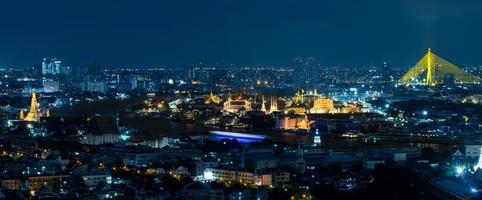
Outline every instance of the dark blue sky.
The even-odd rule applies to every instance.
[[[56,56],[62,58],[67,65],[84,66],[92,59],[109,66],[175,66],[192,65],[200,62],[241,65],[279,65],[288,64],[291,58],[313,56],[323,65],[345,64],[354,65],[378,64],[386,60],[397,66],[413,65],[424,53],[428,47],[432,47],[435,53],[453,62],[463,64],[482,64],[482,1],[444,0],[378,0],[368,1],[356,0],[350,1],[338,0],[334,1],[270,0],[221,0],[217,1],[203,0],[157,0],[153,1],[133,0],[83,0],[79,1],[59,0],[16,0],[0,2],[0,66],[30,66],[39,62],[42,56]]]

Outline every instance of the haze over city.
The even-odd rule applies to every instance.
[[[481,1],[446,0],[440,1],[339,1],[335,2],[321,1],[289,1],[285,0],[249,1],[124,1],[61,1],[57,0],[45,1],[22,0],[18,1],[5,1],[0,3],[0,67],[28,67],[38,62],[41,57],[55,56],[74,66],[86,66],[89,60],[95,60],[109,66],[125,66],[148,67],[156,66],[173,67],[199,64],[229,66],[262,66],[287,65],[292,57],[316,57],[322,66],[339,65],[367,65],[388,61],[394,66],[407,68],[430,47],[436,52],[441,53],[460,64],[469,65],[482,63],[480,47],[482,34],[480,9]]]

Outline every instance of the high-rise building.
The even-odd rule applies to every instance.
[[[305,68],[306,81],[308,85],[306,86],[310,87],[305,89],[313,89],[314,85],[317,81],[318,77],[317,78],[318,72],[318,70],[316,60],[314,57],[307,57],[309,58],[305,58],[304,66]]]
[[[318,83],[318,72],[319,70],[316,63],[316,59],[312,57],[305,58],[305,59],[299,57],[292,59],[292,60],[294,84],[295,88],[302,89],[314,89],[316,86],[317,81]]]
[[[91,76],[101,76],[103,72],[103,70],[102,66],[95,61],[91,60],[89,63],[89,64],[87,68],[87,74]]]
[[[54,92],[62,91],[61,90],[61,86],[60,82],[55,80],[49,79],[43,79],[42,82],[43,87],[43,91],[47,93]]]
[[[105,76],[107,77],[105,78],[107,86],[107,89],[111,91],[116,91],[120,81],[120,74],[116,73],[111,73]]]
[[[83,89],[84,91],[95,92],[105,92],[107,89],[107,85],[105,82],[103,75],[103,69],[101,65],[94,61],[90,61],[87,68],[86,75],[85,83]]]
[[[293,77],[293,79],[294,87],[298,89],[303,87],[304,85],[304,75],[302,71],[303,71],[303,58],[299,57],[292,59]]]
[[[383,62],[382,68],[381,72],[382,70],[382,83],[384,87],[386,87],[390,84],[391,80],[391,75],[389,66],[387,62]]]
[[[42,66],[40,64],[36,64],[34,65],[30,68],[30,70],[31,68],[30,73],[33,78],[41,77],[42,75]]]
[[[57,58],[53,57],[46,57],[42,59],[42,75],[55,75],[60,73],[61,72],[62,64],[61,60]]]

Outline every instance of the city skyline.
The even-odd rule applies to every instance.
[[[47,1],[17,0],[0,4],[0,199],[51,200],[82,199],[116,200],[147,199],[170,200],[253,200],[386,199],[409,200],[482,199],[482,54],[481,1],[445,0],[345,1],[243,0],[147,0],[135,1],[121,0]]]
[[[482,32],[477,26],[482,20],[477,9],[481,2],[454,1],[422,2],[381,1],[363,2],[349,1],[338,3],[307,1],[299,2],[281,1],[271,2],[242,1],[230,2],[216,1],[205,3],[190,1],[175,1],[157,2],[153,1],[131,2],[125,1],[107,2],[86,1],[79,3],[56,1],[44,2],[22,1],[3,3],[0,7],[0,24],[4,29],[0,34],[0,67],[29,67],[40,62],[43,57],[59,57],[67,65],[84,67],[91,59],[108,66],[177,67],[205,63],[210,66],[218,63],[222,66],[288,65],[293,57],[315,57],[318,63],[327,66],[340,64],[349,66],[378,65],[387,60],[391,66],[409,68],[430,47],[437,53],[460,65],[476,65],[482,63],[479,46],[482,42],[478,37]]]

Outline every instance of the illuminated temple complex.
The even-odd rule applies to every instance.
[[[230,113],[235,113],[243,115],[250,111],[261,112],[265,114],[272,114],[277,118],[275,129],[286,130],[298,130],[309,131],[314,122],[309,119],[309,115],[324,114],[359,113],[363,111],[361,105],[356,102],[342,102],[331,99],[318,94],[316,90],[310,92],[306,92],[303,90],[298,90],[291,99],[271,97],[266,97],[263,95],[259,95],[255,96],[241,93],[235,94],[228,94],[223,98],[216,95],[211,91],[205,98],[198,102],[198,108],[205,107],[205,109],[219,109],[219,111]],[[281,105],[277,105],[280,101]]]
[[[220,106],[222,111],[234,113],[241,111],[252,111],[252,103],[253,99],[249,96],[241,93],[233,95],[229,94],[227,96],[225,99],[220,97],[216,95],[211,91],[209,95],[203,99],[203,105],[208,106]],[[267,113],[272,109],[276,109],[276,108],[272,106],[269,111],[265,106],[263,106],[264,112]]]
[[[284,113],[299,114],[303,114],[307,113],[312,114],[335,113],[352,113],[361,112],[359,105],[354,102],[350,102],[343,105],[339,103],[341,102],[336,102],[332,99],[324,97],[318,94],[316,90],[311,93],[305,93],[302,89],[295,94],[292,100],[288,105]]]
[[[310,110],[310,113],[334,113],[338,111],[335,109],[333,100],[325,98],[321,98],[319,99],[314,101],[314,105],[313,106]]]
[[[309,131],[311,128],[311,126],[314,122],[308,119],[308,115],[317,114],[333,114],[354,113],[358,113],[362,112],[362,107],[358,103],[354,102],[341,103],[329,98],[324,97],[316,92],[317,91],[306,93],[302,90],[298,90],[295,95],[291,101],[287,103],[287,107],[285,108],[283,116],[278,117],[276,124],[276,129],[283,130],[300,130]]]
[[[19,116],[20,119],[26,121],[39,121],[40,119],[40,117],[47,116],[49,115],[48,109],[46,112],[42,112],[39,107],[39,103],[38,103],[36,94],[35,91],[32,95],[30,107],[29,111],[26,116],[23,110],[20,111]]]
[[[224,104],[223,110],[229,112],[237,112],[241,110],[248,111],[252,110],[251,103],[251,99],[242,94],[240,94],[234,97],[230,95],[228,97]]]

